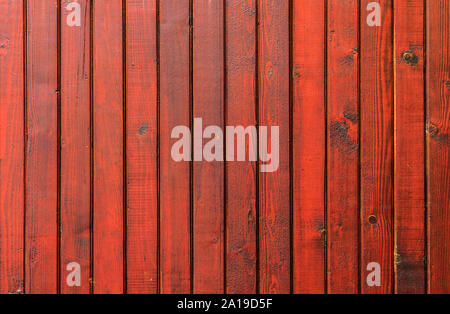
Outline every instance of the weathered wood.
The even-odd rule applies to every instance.
[[[358,1],[354,0],[339,1],[333,0],[328,2],[328,24],[327,34],[328,38],[327,85],[327,137],[328,150],[327,167],[327,264],[328,268],[327,289],[329,293],[358,293],[359,288],[359,189],[359,72],[358,12],[359,8]]]
[[[93,122],[94,183],[93,234],[94,239],[93,258],[93,277],[94,293],[122,293],[124,280],[123,275],[123,217],[123,173],[123,121],[124,117],[123,106],[122,31],[122,0],[102,0],[93,2]]]
[[[256,293],[257,277],[257,244],[256,240],[257,232],[256,198],[257,174],[257,162],[245,161],[247,162],[229,162],[226,166],[226,245],[227,252],[226,261],[227,268],[226,273],[226,293]],[[256,126],[256,31],[256,1],[252,0],[244,2],[237,0],[231,0],[226,9],[226,105],[226,125],[234,126],[241,125],[245,127]],[[248,153],[253,144],[247,141],[246,150]]]
[[[23,41],[24,12],[22,2],[14,0],[0,1],[0,52],[0,175],[0,293],[24,293],[23,257],[24,243],[23,223],[24,211],[24,78],[23,74],[24,70],[23,57],[24,52]]]
[[[325,275],[326,232],[325,227],[325,171],[326,129],[325,120],[326,116],[325,97],[325,47],[326,43],[325,34],[325,15],[326,9],[324,1],[310,0],[293,1],[292,36],[293,51],[292,78],[293,82],[292,137],[293,163],[292,167],[293,201],[293,287],[295,293],[324,293],[326,280]]]
[[[91,168],[90,163],[91,152],[90,137],[90,18],[90,5],[88,0],[78,1],[81,9],[80,15],[82,27],[69,26],[66,19],[73,11],[62,5],[61,10],[61,161],[61,247],[60,251],[61,265],[61,273],[60,284],[62,293],[85,294],[90,292],[89,278],[91,273],[90,256],[90,212],[91,208],[90,185]],[[66,280],[72,268],[67,269],[67,265],[75,262],[81,266],[81,286],[68,286]]]
[[[369,0],[363,0],[361,4],[361,125],[361,250],[361,293],[390,293],[394,290],[392,286],[393,266],[393,220],[393,106],[393,73],[392,0],[381,1],[381,26],[369,26],[367,22],[367,16],[371,12],[367,11]],[[378,263],[381,267],[381,286],[368,286],[366,279],[370,272],[366,267],[371,263]]]
[[[26,278],[25,287],[27,293],[56,293],[58,285],[57,278],[58,269],[57,264],[57,225],[58,145],[58,73],[58,49],[57,24],[58,8],[56,0],[47,0],[37,1],[27,0],[27,93],[26,130],[27,134],[26,145],[26,196],[25,261],[26,265],[25,270]]]
[[[193,243],[194,265],[193,283],[194,293],[224,293],[224,166],[222,162],[195,161],[193,167]],[[193,118],[202,118],[204,127],[211,125],[224,126],[224,71],[223,20],[224,12],[223,1],[193,1]],[[209,141],[205,137],[204,142]]]
[[[450,48],[449,26],[450,22],[450,3],[445,0],[427,1],[427,90],[427,114],[426,121],[427,143],[427,172],[428,236],[428,293],[450,293],[450,270],[449,266],[450,256],[450,175],[449,168],[450,156]]]
[[[219,0],[215,1],[185,0],[54,0],[26,1],[0,0],[0,293],[292,293],[450,293],[449,170],[449,45],[450,5],[447,0],[327,0]],[[194,142],[194,118],[202,118],[202,130],[212,125],[221,127],[219,141],[226,140],[226,126],[268,126],[268,150],[276,141],[270,126],[279,126],[279,168],[273,172],[263,172],[266,161],[249,159],[253,146],[246,137],[245,161],[173,160],[172,147],[180,139],[172,138],[173,128],[186,125]],[[368,286],[369,263],[381,264],[381,286]],[[67,285],[70,263],[81,265],[81,286]],[[381,4],[381,25],[371,25],[368,16],[376,14],[376,3]],[[75,25],[77,9],[80,5],[80,25]],[[265,149],[261,132],[257,146]],[[212,138],[204,138],[199,153]],[[190,149],[188,156],[201,158]]]
[[[395,240],[394,247],[395,293],[425,293],[426,278],[425,267],[425,158],[424,131],[425,116],[424,107],[424,0],[401,0],[394,2],[395,36],[395,88],[396,92],[395,103],[395,190],[394,198],[395,206]]]
[[[259,95],[258,114],[258,121],[260,126],[268,126],[269,131],[272,126],[279,126],[279,166],[276,172],[261,172],[259,176],[259,256],[260,293],[289,293],[291,285],[290,278],[290,148],[289,140],[290,134],[289,59],[289,0],[263,0],[258,3],[258,63],[258,91]],[[268,131],[267,139],[270,144],[274,135]]]
[[[127,135],[126,139],[127,147],[126,153],[127,163],[127,253],[127,293],[156,293],[158,289],[158,173],[158,142],[157,71],[157,36],[156,32],[157,22],[157,0],[127,0],[126,5],[126,93],[126,117]]]
[[[171,139],[171,132],[174,127],[181,125],[190,126],[190,27],[189,23],[190,9],[189,0],[165,0],[160,2],[160,117],[160,252],[160,259],[161,293],[191,293],[191,287],[191,213],[191,202],[190,193],[191,185],[190,162],[175,162],[171,156],[171,148],[175,140]]]

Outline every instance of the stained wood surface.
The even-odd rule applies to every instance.
[[[359,277],[359,234],[358,230],[359,222],[359,124],[360,118],[359,89],[359,44],[358,39],[359,31],[358,27],[359,7],[358,1],[352,0],[344,1],[328,1],[327,46],[328,51],[327,70],[327,156],[327,268],[328,278],[327,289],[329,293],[359,293],[358,281]]]
[[[202,151],[204,145],[210,140],[218,137],[222,140],[219,134],[201,134],[202,130],[211,125],[217,125],[224,129],[224,31],[224,1],[193,1],[193,109],[193,117],[202,119],[203,129],[197,130],[193,128],[193,136],[196,137],[195,132],[200,132],[200,137],[204,137],[203,144],[196,141],[193,142],[194,152],[193,177],[193,227],[193,293],[224,293],[224,163],[219,161],[209,162],[200,156],[200,160],[197,159],[196,151]]]
[[[448,261],[450,257],[450,200],[450,175],[448,166],[450,161],[450,143],[449,139],[450,117],[450,52],[449,48],[450,2],[442,0],[434,1],[427,1],[426,11],[427,15],[427,72],[426,80],[427,110],[426,123],[427,145],[427,183],[428,271],[428,293],[450,293],[450,270],[448,266]]]
[[[126,216],[127,226],[126,230],[127,256],[127,293],[156,293],[158,289],[158,163],[158,143],[157,68],[157,1],[153,0],[140,1],[131,0],[126,2],[126,135],[126,169],[127,199]]]
[[[23,38],[23,29],[24,19],[22,3],[12,0],[0,2],[0,11],[4,13],[0,15],[0,78],[0,130],[0,275],[0,293],[22,293],[24,289],[24,274],[23,270],[24,240],[24,175],[24,79],[23,74],[24,70],[23,57],[24,53]],[[15,79],[10,79],[13,74]]]
[[[393,220],[393,132],[394,128],[393,119],[393,73],[392,58],[393,52],[392,15],[392,1],[388,0],[381,3],[381,26],[369,26],[366,20],[368,1],[362,1],[361,40],[361,91],[360,96],[361,100],[361,193],[361,282],[361,293],[391,293],[393,289],[392,284],[393,260]],[[371,263],[378,263],[381,267],[381,286],[369,287],[366,282],[366,278],[371,269],[367,270],[367,266]]]
[[[58,61],[58,39],[57,35],[58,7],[56,0],[33,1],[29,0],[27,4],[26,89],[26,134],[25,179],[26,190],[25,203],[25,288],[27,293],[56,293],[58,289],[58,242],[57,238],[58,232],[57,222],[58,204]]]
[[[92,29],[93,43],[93,165],[93,272],[92,284],[94,293],[122,293],[124,289],[124,207],[124,182],[123,178],[124,160],[124,135],[123,76],[122,25],[122,0],[102,0],[93,2],[93,25]]]
[[[450,293],[449,178],[449,43],[450,5],[447,0],[380,0],[380,25],[369,25],[367,18],[377,12],[370,0],[214,0],[55,0],[25,1],[0,0],[0,293],[252,293]],[[226,147],[226,126],[268,127],[268,154],[275,154],[277,130],[270,127],[279,126],[279,168],[265,173],[267,161],[249,159],[253,150],[265,149],[265,141],[245,135],[245,161],[222,161],[228,151],[237,160],[239,147]],[[224,141],[223,152],[216,152],[219,160],[207,161],[202,151],[210,140]],[[185,160],[173,160],[173,145],[181,139],[180,127],[186,132]],[[74,267],[80,264],[80,285],[67,285]],[[374,271],[369,265],[380,265],[380,285],[369,286]],[[66,23],[76,15],[75,2],[80,6],[80,26]],[[222,134],[202,134],[213,125],[222,128]],[[193,130],[200,117],[203,127]]]
[[[258,27],[258,108],[258,126],[268,126],[267,142],[272,144],[277,141],[270,126],[279,126],[279,166],[277,171],[269,172],[261,172],[263,164],[260,160],[259,191],[259,269],[260,281],[259,292],[264,293],[290,293],[290,271],[291,267],[290,250],[290,149],[289,141],[290,135],[289,58],[287,51],[289,51],[289,0],[268,0],[259,2]]]
[[[298,293],[325,293],[326,286],[326,238],[325,201],[326,137],[325,74],[326,40],[325,35],[326,7],[324,1],[308,0],[293,1],[292,16],[292,93],[292,187],[293,201],[292,209],[293,223],[292,227],[293,239],[292,247],[293,263],[293,292]]]
[[[256,161],[251,161],[247,158],[248,162],[230,163],[226,165],[226,259],[226,293],[257,293],[257,247],[256,243],[257,221],[256,194],[258,171]],[[257,121],[256,92],[256,16],[256,1],[243,2],[239,0],[233,0],[226,8],[226,102],[226,125],[234,126],[241,125],[245,127],[255,126]],[[257,140],[247,139],[245,150],[249,157]],[[237,159],[236,150],[233,158]]]
[[[160,2],[160,134],[160,267],[159,271],[160,279],[159,285],[161,293],[190,293],[192,285],[191,269],[192,261],[192,233],[191,228],[192,216],[191,209],[192,176],[191,171],[193,166],[188,162],[175,162],[171,157],[171,149],[173,142],[171,133],[174,126],[191,126],[191,55],[190,43],[191,33],[190,23],[191,9],[189,0],[169,0]]]
[[[67,275],[74,269],[66,266],[74,262],[81,265],[81,287],[69,287],[66,283],[66,275],[60,278],[60,288],[62,293],[90,293],[89,279],[91,271],[90,257],[91,253],[90,232],[91,199],[90,188],[91,175],[90,124],[91,107],[90,96],[90,46],[90,21],[91,13],[89,1],[79,1],[81,12],[81,20],[83,27],[69,27],[67,21],[72,10],[64,5],[60,8],[61,12],[61,132],[61,190],[60,239],[61,243],[60,254],[61,261],[60,265],[61,273]]]
[[[424,86],[425,45],[424,40],[424,1],[418,0],[414,1],[396,1],[394,14],[395,26],[395,49],[394,53],[395,71],[395,170],[396,168],[394,201],[395,207],[395,240],[394,244],[395,286],[395,293],[425,293],[426,288],[425,229],[425,176],[425,156],[424,127],[425,123]]]

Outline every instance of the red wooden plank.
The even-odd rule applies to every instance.
[[[259,126],[279,127],[279,166],[276,172],[261,172],[259,179],[259,199],[260,231],[259,239],[260,259],[260,293],[290,293],[290,287],[290,157],[290,130],[289,63],[289,0],[264,0],[259,3],[258,51],[259,71]],[[277,139],[272,132],[268,130],[267,141],[272,147],[272,158],[274,158],[274,143]]]
[[[392,293],[393,257],[392,251],[393,179],[392,175],[393,163],[393,74],[392,62],[393,58],[392,35],[392,0],[381,1],[381,26],[368,26],[367,17],[373,10],[367,11],[369,0],[363,0],[361,10],[361,242],[361,287],[362,293]],[[381,267],[381,286],[369,286],[366,281],[367,277],[371,272],[367,270],[369,263],[378,263]]]
[[[428,292],[433,293],[450,293],[450,270],[448,266],[450,258],[450,175],[448,164],[450,164],[450,142],[449,138],[450,130],[450,40],[449,34],[450,24],[450,3],[446,0],[427,1],[427,140],[428,155],[427,160],[428,192],[428,226],[429,254],[428,277]]]
[[[293,286],[295,293],[325,293],[325,235],[325,152],[326,146],[325,103],[325,26],[325,5],[323,1],[311,0],[299,0],[293,2],[293,57],[293,123],[292,127],[293,183]]]
[[[123,287],[123,94],[122,65],[122,0],[100,0],[93,3],[93,91],[94,101],[93,105],[94,133],[93,143],[94,155],[94,246],[93,250],[94,266],[94,293],[123,293]]]
[[[90,273],[90,123],[90,6],[88,0],[79,1],[81,22],[80,26],[69,26],[68,21],[79,10],[74,7],[63,5],[61,9],[61,254],[61,293],[89,293],[90,289],[89,279]],[[81,266],[81,286],[69,286],[66,281],[68,275],[73,271],[72,267],[67,270],[67,265],[74,262]]]
[[[327,225],[328,235],[327,239],[328,279],[327,289],[329,293],[358,293],[359,283],[359,177],[359,98],[358,87],[359,83],[358,70],[359,61],[358,32],[359,5],[357,0],[351,0],[339,1],[333,0],[328,2],[328,70],[327,79],[328,122],[327,143],[328,147],[327,170]]]
[[[180,125],[190,126],[190,28],[189,24],[190,0],[165,0],[160,2],[160,131],[160,271],[160,292],[165,293],[191,293],[191,272],[190,195],[190,165],[187,161],[175,162],[171,156],[171,148],[176,139],[171,139],[172,129]]]
[[[257,164],[247,157],[245,162],[228,162],[226,168],[226,213],[227,217],[226,224],[226,246],[227,250],[226,263],[226,293],[256,293],[257,268],[256,249],[256,226],[257,222],[256,207],[256,196]],[[226,11],[226,125],[233,126],[256,126],[256,85],[256,2],[252,0],[247,1],[233,0],[228,3]],[[250,151],[253,143],[247,142],[246,151]]]
[[[127,28],[127,71],[126,75],[127,85],[127,177],[128,191],[127,224],[127,293],[157,293],[158,230],[157,143],[158,138],[157,111],[157,75],[156,0],[126,0]]]
[[[395,190],[394,194],[395,210],[395,244],[394,248],[395,288],[395,293],[425,293],[425,193],[424,176],[425,172],[424,135],[424,0],[401,0],[395,2],[394,18],[395,22],[395,89],[396,93],[395,106]]]
[[[57,119],[57,22],[57,0],[32,1],[27,0],[27,21],[28,25],[27,40],[27,142],[26,171],[26,262],[26,293],[57,293],[57,216]]]
[[[0,293],[23,293],[24,286],[23,261],[23,247],[24,181],[24,115],[23,48],[23,3],[18,1],[10,0],[0,2],[0,53],[0,111],[0,252]]]
[[[194,293],[223,293],[224,289],[224,164],[216,160],[212,162],[204,161],[197,161],[194,151],[193,180],[193,223],[194,237],[193,241],[194,257]],[[223,1],[193,1],[193,21],[194,25],[193,34],[193,117],[203,119],[203,128],[213,125],[223,127],[224,123],[224,93],[223,26]],[[210,138],[204,138],[204,145],[208,142]]]

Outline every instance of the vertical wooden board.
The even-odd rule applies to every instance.
[[[267,143],[273,155],[276,150],[274,144],[279,141],[279,168],[275,171],[269,172],[261,172],[259,176],[259,207],[260,229],[259,242],[260,258],[260,293],[290,293],[290,166],[290,108],[289,85],[289,1],[285,0],[264,0],[259,3],[258,51],[259,71],[259,125],[268,127]],[[271,130],[272,126],[279,126],[279,138],[277,139]]]
[[[424,0],[400,0],[395,2],[394,18],[395,24],[395,95],[395,186],[394,196],[395,208],[395,240],[394,247],[395,293],[425,293],[425,287],[425,189],[424,176],[425,172],[424,135]]]
[[[90,273],[90,165],[90,6],[89,1],[82,0],[77,2],[80,6],[80,26],[69,26],[68,20],[72,22],[71,17],[78,9],[64,2],[61,8],[61,252],[61,293],[90,293],[89,279]],[[70,287],[66,282],[67,276],[73,269],[70,263],[78,263],[81,267],[81,286]]]
[[[449,168],[450,160],[450,54],[450,42],[449,32],[450,26],[450,3],[446,0],[427,1],[427,124],[427,168],[428,184],[427,188],[428,216],[428,252],[429,256],[428,275],[428,293],[450,293],[450,270],[448,266],[450,258],[450,176]]]
[[[123,114],[122,41],[122,0],[97,0],[93,5],[93,115],[94,127],[93,131],[94,169],[94,225],[93,230],[94,244],[93,253],[94,293],[123,293]]]
[[[228,162],[226,168],[226,249],[226,293],[256,293],[257,274],[256,239],[256,226],[257,222],[256,207],[256,197],[257,163],[249,161],[248,153],[258,139],[254,138],[253,143],[247,138],[246,147],[246,162]],[[256,0],[245,1],[233,0],[227,2],[226,13],[226,126],[242,126],[246,128],[250,126],[256,126],[256,85]],[[236,148],[234,160],[236,161]]]
[[[191,218],[190,177],[190,163],[186,161],[175,162],[171,156],[172,145],[178,140],[171,138],[172,129],[178,126],[190,126],[190,0],[164,0],[160,2],[160,145],[160,293],[191,293],[191,241],[190,222]]]
[[[58,142],[57,119],[58,114],[57,103],[58,84],[57,79],[58,70],[57,23],[58,8],[56,0],[31,1],[27,0],[27,7],[27,108],[26,188],[26,253],[25,263],[26,281],[25,285],[27,293],[57,293],[57,190],[57,154]]]
[[[370,1],[363,0],[361,10],[361,171],[361,287],[362,293],[391,293],[393,289],[392,285],[393,279],[392,225],[393,209],[393,80],[392,0],[381,1],[381,26],[368,26],[367,18],[374,10],[366,10]],[[369,286],[366,280],[372,269],[367,270],[369,264],[378,263],[381,267],[381,286]]]
[[[327,255],[328,280],[327,289],[329,293],[358,293],[359,289],[359,126],[359,76],[359,52],[358,33],[359,5],[357,0],[347,0],[343,1],[333,0],[328,2],[328,35],[327,110],[328,136],[327,140],[328,152],[327,157],[327,246],[328,250]]]
[[[193,238],[194,269],[193,280],[194,293],[224,293],[224,166],[222,162],[216,161],[195,160],[196,153],[194,148],[193,183]],[[224,13],[223,1],[193,1],[193,117],[202,119],[203,129],[212,125],[219,126],[223,131],[224,121],[224,70],[223,19]],[[194,147],[198,145],[198,151],[203,150],[203,143],[194,141]],[[220,133],[212,135],[222,141],[223,137]],[[205,136],[204,145],[211,140]],[[196,130],[200,133],[204,130]]]
[[[326,256],[325,239],[326,235],[325,224],[325,151],[326,147],[325,102],[325,14],[326,10],[324,1],[310,0],[294,0],[293,4],[292,21],[292,74],[293,85],[292,132],[293,220],[293,287],[295,293],[325,293],[325,264]]]
[[[126,38],[127,48],[127,71],[126,75],[127,85],[127,154],[127,203],[127,293],[157,293],[158,229],[158,214],[157,157],[158,124],[157,99],[157,69],[156,4],[157,0],[126,0],[127,28]]]
[[[15,293],[23,293],[24,286],[23,261],[23,240],[24,196],[24,119],[23,44],[23,4],[18,0],[0,1],[0,62],[0,185],[0,294]]]

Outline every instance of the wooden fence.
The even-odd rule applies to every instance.
[[[0,293],[450,293],[450,1],[444,0],[113,0],[0,0]],[[174,128],[183,125],[193,130],[195,118],[201,118],[204,126],[279,126],[279,168],[272,172],[261,172],[264,161],[175,161],[172,157]],[[273,131],[267,136],[273,150],[276,138]],[[211,134],[223,143],[223,135]]]

